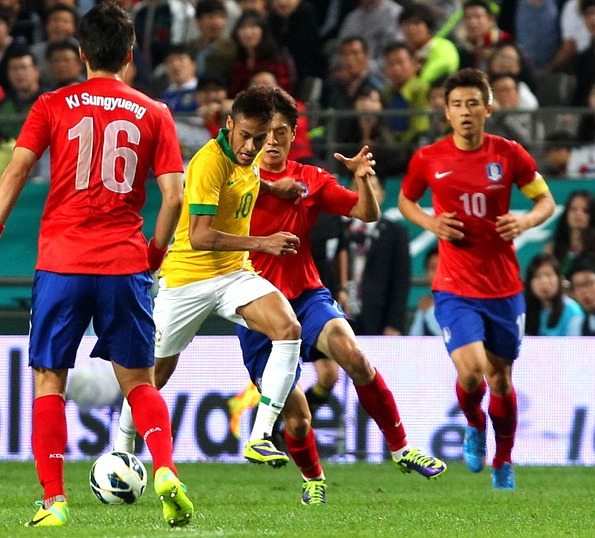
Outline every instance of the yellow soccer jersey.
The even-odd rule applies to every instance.
[[[261,152],[250,166],[242,166],[237,164],[226,137],[227,130],[222,129],[217,138],[211,140],[195,154],[188,166],[184,191],[184,204],[172,246],[162,267],[161,275],[165,277],[166,287],[176,287],[226,274],[243,268],[253,270],[246,251],[200,251],[192,249],[189,239],[190,215],[214,215],[213,228],[224,232],[247,237],[250,232],[250,221],[260,184],[260,173],[259,168]]]

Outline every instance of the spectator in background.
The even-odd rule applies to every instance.
[[[568,0],[562,4],[560,22],[561,41],[557,50],[546,69],[550,71],[564,71],[572,73],[573,69],[573,60],[576,54],[579,54],[589,47],[591,38],[589,31],[582,16],[581,8],[580,4],[581,0]]]
[[[248,11],[255,11],[265,18],[268,15],[267,0],[237,0],[237,4],[238,4],[242,13]]]
[[[381,217],[373,222],[364,222],[353,218],[347,229],[347,242],[349,257],[348,306],[347,315],[355,320],[357,334],[366,335],[397,335],[406,334],[406,324],[407,304],[410,286],[410,265],[409,244],[407,228],[401,224]],[[377,175],[372,175],[367,179],[374,191],[379,204],[385,199],[385,190]]]
[[[47,49],[49,44],[58,42],[74,38],[78,22],[78,15],[74,8],[64,5],[59,4],[46,11],[44,18],[44,22],[46,34],[46,40],[33,44],[30,49],[35,58],[40,71],[41,79],[43,85],[50,85],[51,77],[49,63],[47,60]]]
[[[221,0],[199,0],[196,5],[195,16],[196,23],[199,33],[199,37],[189,43],[191,47],[196,63],[196,72],[199,78],[207,74],[221,78],[226,81],[230,81],[233,61],[235,54],[235,46],[231,38],[224,33],[228,22],[228,17],[225,5]]]
[[[194,112],[198,110],[198,103],[196,97],[197,84],[198,80],[196,76],[196,63],[188,45],[182,44],[177,44],[170,47],[165,59],[165,69],[168,85],[166,89],[160,96],[160,100],[167,104],[170,110],[174,113]]]
[[[536,109],[539,105],[538,100],[533,91],[536,85],[536,82],[532,71],[526,62],[519,48],[514,42],[504,41],[495,45],[489,62],[488,75],[492,78],[497,75],[506,74],[512,74],[517,78],[519,91],[519,107],[525,109]]]
[[[268,21],[277,44],[290,55],[295,64],[296,74],[296,80],[294,86],[297,95],[300,96],[300,90],[308,77],[316,77],[322,79],[327,75],[327,60],[319,34],[319,25],[316,12],[310,0],[271,0]]]
[[[579,143],[595,143],[595,81],[591,87],[588,97],[588,107],[593,111],[583,114],[580,119],[577,130],[577,138]]]
[[[226,86],[225,81],[214,76],[206,75],[203,77],[199,78],[196,93],[197,100],[199,105],[198,113],[199,117],[203,120],[205,128],[210,132],[212,138],[216,138],[220,128],[224,127],[226,117],[231,111],[232,100],[228,99],[227,84]]]
[[[296,104],[299,115],[297,121],[294,138],[289,151],[288,159],[300,162],[307,163],[313,158],[312,144],[309,138],[309,118],[305,115],[306,107],[303,102],[296,100]],[[269,71],[261,71],[254,74],[251,78],[250,85],[261,85],[273,87],[280,87],[275,75]]]
[[[365,86],[359,90],[354,102],[354,110],[359,112],[356,118],[347,120],[345,132],[341,135],[341,141],[352,146],[343,148],[345,152],[352,153],[363,145],[368,145],[375,156],[377,163],[375,167],[376,171],[384,176],[400,175],[405,171],[412,152],[410,147],[397,143],[394,135],[388,126],[385,118],[382,114],[383,106],[380,91],[370,86]]]
[[[530,113],[516,112],[522,110],[520,103],[519,81],[513,74],[497,74],[490,80],[494,98],[493,105],[494,113],[486,124],[487,132],[505,137],[530,147],[544,140],[545,130],[544,125],[539,121],[534,119]]]
[[[595,179],[595,143],[580,145],[570,132],[559,131],[547,136],[545,151],[546,173],[548,177],[560,179]]]
[[[84,66],[79,56],[79,52],[78,43],[73,40],[66,40],[49,44],[47,49],[46,56],[50,70],[50,78],[49,83],[50,89],[55,89],[81,82],[85,80],[84,70]]]
[[[397,141],[407,144],[418,141],[421,134],[427,132],[430,126],[427,112],[429,107],[428,98],[429,85],[418,77],[415,60],[411,48],[404,42],[394,42],[385,48],[384,65],[385,74],[389,81],[382,91],[382,98],[385,110],[420,111],[424,114],[414,115],[388,116],[386,122]]]
[[[341,24],[347,14],[351,12],[357,5],[357,0],[316,0],[312,3],[317,12],[317,16],[320,26],[319,34],[326,50],[328,45],[337,37]]]
[[[402,32],[398,25],[399,17],[403,10],[402,5],[392,0],[359,0],[357,7],[347,14],[341,25],[338,36],[340,42],[351,36],[360,36],[366,42],[370,59],[375,69],[381,72],[385,49],[388,44],[396,39],[402,39]]]
[[[418,65],[418,72],[421,80],[429,84],[436,80],[457,70],[460,62],[459,54],[455,45],[447,39],[433,35],[435,20],[431,11],[426,5],[414,4],[402,12],[399,18],[399,24],[405,39],[414,50],[414,55]]]
[[[11,35],[10,18],[9,12],[0,9],[0,86],[5,89],[9,86],[7,72],[6,59],[9,55],[11,48],[20,45],[25,45],[24,39],[16,39]]]
[[[0,0],[0,9],[4,11],[8,14],[9,24],[11,31],[11,35],[18,41],[30,46],[34,43],[40,41],[43,37],[43,27],[40,16],[35,11],[28,9],[22,9],[21,0]]]
[[[559,18],[558,0],[517,0],[515,15],[515,32],[516,42],[527,57],[532,68],[539,70],[547,68],[557,52],[560,43]]]
[[[551,254],[543,253],[535,256],[530,262],[526,271],[525,284],[526,317],[525,324],[525,334],[531,336],[579,336],[584,316],[578,303],[563,292],[563,278],[558,260]]]
[[[432,294],[425,294],[419,298],[417,306],[410,329],[409,335],[414,336],[442,336],[442,330],[435,316],[434,298]],[[428,250],[424,258],[424,265],[426,282],[431,288],[438,264],[438,247],[436,246]]]
[[[6,139],[16,139],[20,132],[26,115],[37,98],[42,93],[39,81],[39,72],[34,59],[27,47],[14,48],[10,51],[10,55],[7,59],[7,73],[10,86],[6,97],[0,104],[0,116],[2,116],[2,131]],[[10,119],[6,115],[19,115],[22,117]]]
[[[573,295],[584,311],[585,317],[581,329],[581,336],[595,336],[595,253],[591,252],[582,254],[575,259],[569,272],[569,278]]]
[[[229,94],[231,98],[249,86],[251,77],[257,72],[266,70],[274,74],[280,86],[291,94],[294,75],[292,63],[288,57],[283,54],[275,40],[266,18],[255,11],[245,11],[240,17],[233,31],[232,36],[237,48],[236,55],[233,65],[232,74],[229,86]]]
[[[131,13],[135,30],[136,40],[138,44],[137,53],[137,66],[141,80],[147,82],[151,80],[153,76],[158,77],[161,73],[157,68],[161,66],[171,45],[187,42],[196,38],[196,26],[194,22],[194,6],[186,0],[143,0],[135,5]]]
[[[573,259],[583,252],[595,252],[595,197],[589,190],[576,190],[570,194],[565,204],[563,212],[557,221],[551,240],[545,247],[545,251],[554,255],[560,264],[562,275],[568,276]]]
[[[485,0],[466,0],[463,5],[463,30],[458,49],[461,61],[461,67],[473,67],[487,72],[490,60],[494,47],[497,43],[514,41],[512,35],[498,28],[495,15],[492,10],[490,4]]]
[[[445,110],[446,104],[443,86],[446,76],[433,82],[430,87],[428,95],[428,100],[431,112],[430,121],[430,128],[426,136],[420,139],[420,146],[425,144],[434,142],[452,133],[452,129],[446,117]]]
[[[582,15],[591,37],[590,46],[581,53],[577,55],[575,65],[576,83],[577,81],[573,104],[576,106],[588,106],[588,97],[595,78],[595,0],[582,0],[581,7]]]

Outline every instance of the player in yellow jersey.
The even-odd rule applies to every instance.
[[[260,251],[279,256],[296,254],[299,243],[298,236],[282,231],[263,237],[249,236],[250,220],[260,184],[259,154],[267,135],[274,111],[273,88],[253,87],[237,95],[224,129],[194,156],[188,167],[182,213],[174,241],[161,270],[154,312],[156,327],[156,386],[163,387],[175,369],[180,354],[188,345],[209,315],[214,314],[267,335],[273,342],[272,350],[261,379],[257,380],[262,395],[250,439],[243,451],[249,461],[280,467],[288,462],[287,455],[275,447],[270,438],[273,426],[294,383],[300,348],[301,327],[289,303],[277,288],[255,273],[248,258],[248,251]],[[132,451],[135,431],[126,401],[122,410],[115,449]]]

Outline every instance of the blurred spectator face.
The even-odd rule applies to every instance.
[[[364,48],[363,44],[358,40],[345,43],[341,46],[340,55],[341,70],[351,79],[355,79],[364,76],[368,69],[368,55]]]
[[[547,303],[553,299],[557,294],[561,285],[561,279],[550,263],[545,263],[538,267],[529,283],[530,288],[533,294],[540,300]]]
[[[0,0],[0,8],[11,13],[13,16],[17,16],[21,9],[20,0]]]
[[[424,22],[420,20],[411,19],[405,21],[400,24],[405,40],[416,49],[422,47],[432,36],[430,30]]]
[[[561,146],[557,147],[549,147],[546,151],[545,160],[549,170],[559,175],[565,175],[570,156],[570,151],[568,147]]]
[[[490,31],[493,25],[493,20],[489,13],[481,6],[471,6],[466,8],[464,12],[463,23],[467,37],[470,41],[478,40]]]
[[[270,87],[278,87],[279,85],[277,80],[274,74],[270,72],[266,71],[261,71],[252,76],[250,83],[250,85],[258,85]]]
[[[263,32],[262,28],[257,24],[248,18],[241,26],[237,28],[237,37],[240,44],[242,46],[247,50],[254,50],[262,40]]]
[[[80,78],[83,72],[83,65],[78,55],[73,50],[67,49],[53,51],[49,59],[50,73],[53,80],[58,84],[69,84]]]
[[[15,57],[8,60],[7,69],[7,75],[11,86],[18,96],[31,95],[37,92],[39,88],[39,71],[33,60],[31,54],[19,57]]]
[[[356,98],[354,105],[355,110],[362,111],[374,112],[381,111],[383,107],[380,94],[377,90],[370,90],[369,92]]]
[[[238,0],[238,3],[242,11],[247,11],[249,10],[256,11],[262,15],[267,15],[267,9],[266,0]]]
[[[586,230],[590,225],[591,216],[589,212],[589,201],[582,196],[574,196],[571,200],[568,207],[567,218],[568,227],[571,229],[575,229]]]
[[[591,35],[595,36],[595,6],[589,6],[583,13],[584,20],[587,27]]]
[[[435,88],[430,88],[428,96],[428,100],[431,107],[436,110],[444,111],[446,107],[446,104],[444,90],[442,87],[433,87]]]
[[[46,29],[48,41],[53,42],[62,41],[74,36],[76,29],[76,22],[73,14],[67,11],[66,10],[53,12],[46,21]]]
[[[196,21],[197,26],[203,39],[210,43],[215,41],[223,35],[227,24],[227,16],[225,12],[214,12],[210,13],[206,13],[199,17]]]
[[[220,103],[224,101],[227,97],[227,89],[223,86],[213,83],[212,84],[208,84],[203,88],[198,89],[196,93],[197,99],[200,105],[205,105],[215,103]]]
[[[578,301],[584,310],[589,313],[595,312],[595,273],[591,271],[578,271],[571,276],[571,285],[574,298]]]
[[[196,64],[192,58],[187,54],[179,54],[175,53],[173,54],[169,54],[166,59],[165,66],[167,75],[170,81],[178,86],[181,86],[192,80],[195,76],[196,68]]]
[[[496,100],[502,109],[513,109],[518,108],[520,99],[517,83],[512,77],[504,77],[497,80],[492,84],[492,88],[495,100]]]
[[[495,74],[510,73],[517,75],[521,72],[521,58],[518,52],[514,46],[508,45],[497,49],[494,53],[490,61],[490,66],[491,72]]]
[[[301,2],[301,0],[271,0],[271,9],[278,15],[282,17],[288,17],[297,9]]]
[[[0,19],[0,50],[1,50],[5,49],[8,45],[8,39],[10,35],[10,30],[8,25],[7,22],[2,19]]]
[[[389,80],[397,87],[401,86],[410,79],[416,75],[416,63],[409,51],[403,48],[399,48],[388,53],[385,58],[385,73]]]

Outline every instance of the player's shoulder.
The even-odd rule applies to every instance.
[[[495,134],[485,133],[484,136],[484,141],[493,149],[499,151],[522,151],[523,149],[522,145],[515,141]]]
[[[453,146],[452,137],[446,137],[430,144],[421,147],[415,152],[414,156],[418,159],[427,159],[447,153],[452,152]]]

